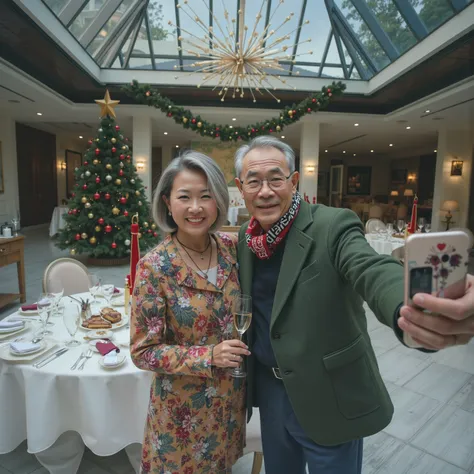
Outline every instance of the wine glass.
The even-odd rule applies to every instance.
[[[115,290],[115,285],[111,284],[103,284],[101,287],[103,296],[105,297],[107,301],[107,305],[110,306],[110,302]]]
[[[96,296],[99,292],[101,287],[101,278],[95,273],[89,273],[89,291],[91,295],[92,299],[91,303],[95,303],[99,302],[96,297]]]
[[[251,296],[241,294],[235,298],[234,303],[233,313],[234,325],[239,335],[239,340],[242,341],[242,337],[249,327],[252,319],[252,300]],[[240,365],[234,369],[230,372],[233,377],[240,378],[246,377],[247,374],[242,369]]]
[[[79,326],[81,313],[81,309],[79,305],[74,303],[69,305],[68,305],[67,309],[65,309],[63,317],[63,321],[66,328],[72,339],[65,343],[68,347],[73,347],[77,346],[82,343],[74,339],[74,337],[77,331]]]
[[[424,228],[426,233],[429,233],[431,230],[431,223],[426,223]]]
[[[52,332],[47,330],[46,327],[48,324],[51,313],[54,308],[54,296],[50,293],[41,293],[37,301],[37,305],[39,316],[43,326],[42,332],[38,335],[44,336],[53,334]]]
[[[425,218],[421,217],[418,220],[418,228],[420,232],[422,232],[424,227],[426,223],[426,222]]]
[[[56,292],[52,292],[50,293],[54,299],[54,305],[53,310],[58,316],[59,314],[59,305],[64,294],[64,289],[61,284],[59,285],[55,285]]]
[[[403,233],[404,230],[406,225],[405,221],[406,220],[400,219],[398,220],[397,221],[397,227],[400,233]]]
[[[386,227],[387,233],[387,237],[390,239],[392,236],[394,228],[392,223],[387,223]]]

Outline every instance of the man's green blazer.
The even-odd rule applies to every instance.
[[[403,267],[391,257],[377,254],[366,241],[361,220],[351,211],[302,202],[299,212],[287,236],[271,316],[270,335],[272,347],[291,403],[299,423],[310,438],[320,445],[334,445],[376,433],[388,425],[393,415],[393,406],[380,374],[368,333],[363,301],[367,302],[381,323],[394,328],[399,307],[403,302]],[[239,231],[238,255],[240,279],[243,294],[251,294],[254,256],[246,244],[245,235],[247,223]],[[248,382],[248,410],[255,406],[254,387],[254,361],[252,356],[247,360]],[[251,351],[253,334],[250,328],[247,338]],[[252,294],[253,299],[258,299],[259,294]]]

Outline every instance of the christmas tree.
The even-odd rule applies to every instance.
[[[120,127],[115,122],[115,107],[119,101],[112,101],[107,90],[104,99],[95,101],[101,106],[101,124],[96,138],[90,140],[82,166],[75,169],[75,190],[68,203],[68,215],[65,216],[66,226],[60,231],[56,245],[62,249],[69,248],[72,255],[86,253],[92,258],[111,259],[126,257],[130,254],[130,227],[132,216],[138,214],[140,247],[144,251],[158,242],[158,232],[155,224],[150,222],[150,208],[145,195],[145,189],[133,163],[131,142],[121,134]]]

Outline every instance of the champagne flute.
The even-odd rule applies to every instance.
[[[80,306],[74,303],[69,305],[64,311],[63,320],[65,326],[72,339],[66,342],[65,344],[70,347],[74,347],[79,345],[82,343],[74,339],[74,337],[78,329],[80,321],[81,310]]]
[[[37,301],[37,306],[40,319],[42,323],[43,328],[40,334],[42,337],[53,334],[52,332],[47,330],[46,327],[48,324],[49,318],[54,307],[54,296],[49,293],[41,293]]]
[[[233,312],[234,325],[239,335],[239,340],[242,341],[242,337],[249,327],[252,319],[252,298],[247,295],[241,294],[235,298]],[[231,374],[233,377],[240,378],[247,377],[245,372],[240,366],[231,370]]]
[[[91,303],[97,303],[98,301],[96,297],[100,290],[101,284],[101,278],[95,273],[89,273],[89,291],[91,295],[92,299]]]
[[[430,223],[426,223],[424,229],[425,227],[425,232],[428,233],[431,231],[431,225]]]
[[[397,221],[397,227],[400,233],[403,233],[404,230],[406,225],[405,221],[406,220],[400,219],[398,220]]]
[[[418,227],[420,232],[422,232],[426,222],[425,219],[426,218],[420,217],[418,220]]]
[[[103,295],[106,299],[107,301],[107,305],[110,306],[110,302],[115,290],[115,285],[111,284],[105,284],[101,286]]]
[[[388,234],[388,238],[389,240],[392,236],[393,232],[393,225],[392,223],[388,223],[386,226],[386,229]]]

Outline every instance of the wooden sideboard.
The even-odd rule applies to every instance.
[[[15,263],[17,264],[17,266],[19,293],[0,294],[0,308],[18,299],[19,298],[21,303],[26,302],[25,283],[24,260],[24,236],[16,236],[18,237],[6,238],[0,238],[0,268]]]

